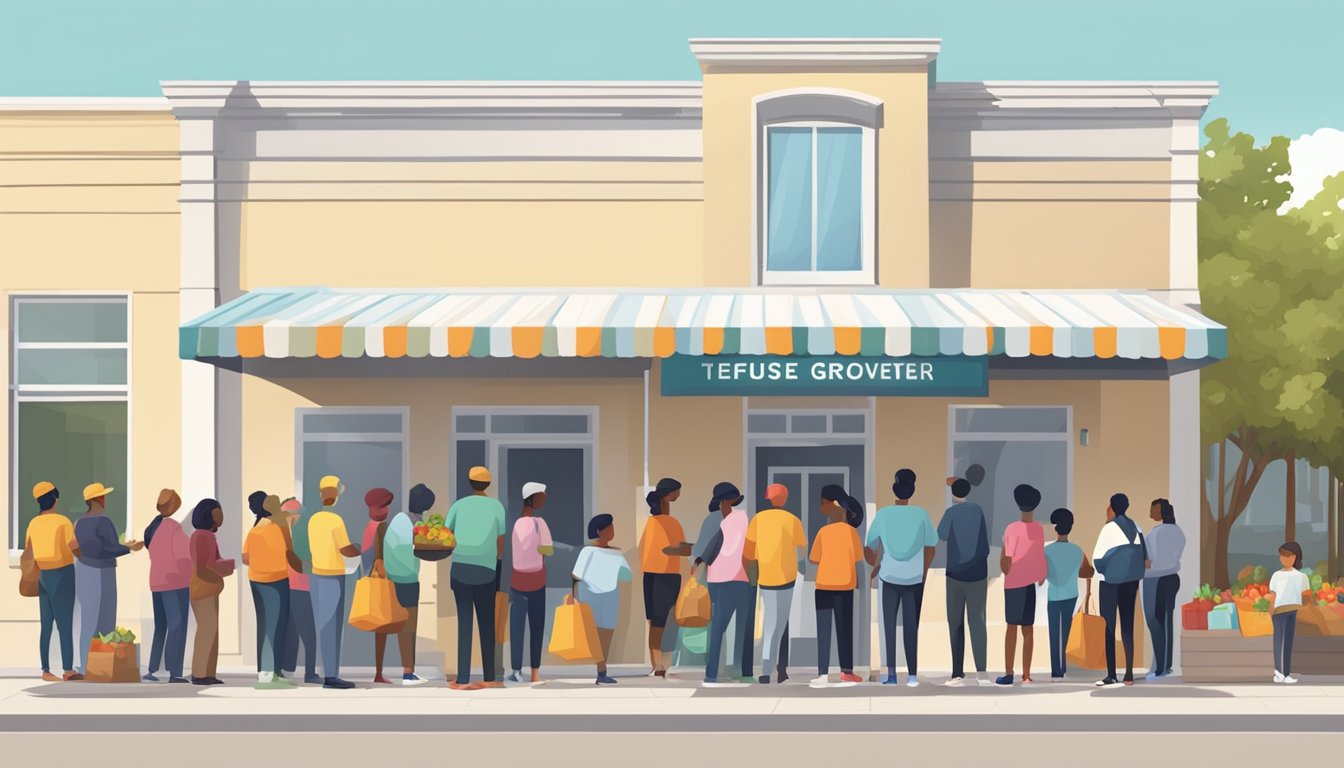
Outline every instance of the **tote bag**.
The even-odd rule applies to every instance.
[[[1073,618],[1066,653],[1068,663],[1079,668],[1093,670],[1101,670],[1106,668],[1105,644],[1105,622],[1099,615],[1089,612],[1091,601],[1091,581],[1088,580],[1086,596],[1080,609]]]

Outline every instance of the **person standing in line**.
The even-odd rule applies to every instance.
[[[1092,570],[1082,550],[1067,539],[1075,522],[1071,510],[1060,508],[1051,512],[1050,521],[1057,535],[1057,540],[1047,545],[1044,550],[1047,567],[1047,613],[1052,682],[1063,682],[1067,671],[1066,653],[1074,610],[1077,604],[1078,592],[1077,586],[1079,578],[1091,578]]]
[[[73,615],[76,597],[75,563],[80,551],[72,524],[56,507],[60,492],[51,482],[41,481],[34,486],[32,494],[40,513],[29,522],[25,535],[24,557],[34,563],[38,570],[38,591],[40,622],[40,645],[39,650],[43,681],[50,682],[83,680],[83,676],[74,669]],[[52,672],[50,666],[50,647],[53,628],[58,632],[63,673],[59,678]]]
[[[74,524],[75,537],[78,542],[80,553],[75,562],[76,597],[80,607],[80,648],[82,667],[87,668],[88,649],[93,635],[111,633],[116,627],[117,604],[116,559],[143,548],[143,543],[133,540],[121,543],[115,525],[105,512],[106,496],[115,490],[94,482],[83,489],[87,510]]]
[[[639,543],[640,564],[643,575],[643,595],[646,619],[649,623],[648,645],[652,670],[649,676],[667,678],[668,668],[662,655],[662,646],[667,621],[674,608],[682,583],[681,571],[684,558],[692,553],[692,546],[687,542],[681,525],[671,514],[671,504],[680,498],[681,483],[673,478],[662,478],[646,496],[650,516]]]
[[[764,608],[761,675],[758,682],[769,685],[772,662],[776,665],[776,681],[781,684],[788,680],[787,669],[788,622],[801,558],[805,557],[808,542],[801,518],[784,508],[788,500],[788,490],[783,484],[771,484],[766,490],[765,496],[772,506],[751,518],[746,535],[745,558],[757,564],[759,588]]]
[[[1034,512],[1041,502],[1041,493],[1032,486],[1023,484],[1014,488],[1014,498],[1021,514],[1020,520],[1012,523],[1005,530],[1001,562],[1001,568],[1004,575],[1006,632],[1005,637],[1006,674],[996,679],[995,685],[1011,688],[1014,683],[1014,664],[1016,653],[1017,632],[1014,627],[1020,627],[1023,642],[1022,665],[1022,683],[1027,686],[1034,682],[1030,673],[1034,641],[1034,625],[1036,610],[1036,588],[1046,580],[1047,566],[1044,554],[1044,530],[1042,525],[1034,519]]]
[[[834,626],[841,673],[839,687],[852,687],[862,681],[853,671],[854,623],[854,596],[857,585],[857,565],[864,559],[864,549],[857,531],[864,521],[863,506],[839,485],[827,485],[822,488],[820,510],[830,521],[819,530],[814,540],[809,558],[817,566],[815,582],[815,600],[818,652],[818,677],[809,683],[812,688],[830,688],[829,670],[832,630]]]
[[[281,690],[295,688],[283,675],[284,639],[291,607],[288,574],[297,560],[294,556],[287,526],[275,518],[281,512],[279,497],[257,490],[249,496],[249,507],[257,518],[244,541],[241,558],[246,566],[257,620],[257,644],[258,678],[256,688],[260,690]]]
[[[1146,680],[1154,681],[1172,674],[1174,663],[1174,615],[1180,584],[1179,571],[1186,542],[1184,532],[1175,522],[1174,507],[1167,499],[1161,498],[1153,501],[1150,507],[1150,518],[1158,523],[1146,535],[1146,567],[1143,579],[1143,604],[1146,621],[1151,635],[1154,660]]]
[[[344,521],[333,508],[346,490],[337,476],[325,476],[318,482],[323,508],[309,518],[307,528],[307,542],[311,558],[310,594],[323,671],[323,688],[345,690],[354,688],[355,684],[340,677],[340,665],[346,587],[346,559],[361,555],[359,546],[351,543]]]
[[[1303,607],[1302,595],[1310,590],[1310,581],[1300,570],[1303,555],[1300,545],[1295,542],[1287,542],[1279,548],[1278,555],[1282,568],[1271,576],[1268,596],[1273,627],[1273,645],[1275,669],[1273,683],[1297,684],[1298,680],[1290,674],[1298,611]]]
[[[547,488],[543,483],[527,482],[522,486],[523,508],[514,526],[511,538],[510,623],[510,647],[512,671],[506,681],[522,684],[523,639],[526,628],[530,642],[530,684],[542,684],[540,673],[546,617],[546,572],[544,559],[554,553],[553,539],[547,523],[538,514],[548,500]]]
[[[736,647],[740,650],[753,640],[754,621],[748,620],[749,604],[755,598],[744,558],[745,542],[749,522],[746,512],[739,507],[745,498],[731,482],[719,482],[714,488],[709,510],[721,518],[717,532],[694,565],[706,564],[706,581],[711,601],[711,622],[706,661],[706,671],[703,683],[704,687],[726,687],[735,683],[721,683],[718,678],[721,649],[729,623],[736,617]],[[752,654],[742,654],[740,685],[752,682]]]
[[[506,530],[504,506],[497,500],[485,495],[492,482],[487,467],[477,466],[469,469],[468,480],[473,493],[452,503],[444,525],[454,533],[457,542],[452,561],[450,580],[457,611],[458,628],[457,678],[448,684],[453,690],[472,690],[503,687],[503,682],[496,679],[495,597],[499,581],[498,569],[503,552]],[[483,676],[483,684],[471,683],[471,653],[473,610],[479,630]]]
[[[573,580],[571,597],[591,607],[603,657],[597,662],[596,685],[617,684],[616,680],[608,674],[608,662],[615,629],[618,624],[620,599],[619,584],[632,580],[632,573],[622,553],[610,545],[615,535],[612,515],[600,513],[589,521],[587,535],[592,543],[581,550],[571,575]]]
[[[386,578],[386,567],[381,561],[381,548],[388,526],[389,508],[394,499],[394,494],[388,489],[380,487],[367,491],[364,499],[368,514],[368,519],[361,537],[361,572],[366,575]],[[384,677],[382,663],[385,652],[388,633],[374,631],[375,657],[375,669],[374,684],[392,684]]]
[[[303,515],[303,506],[297,499],[290,497],[281,504],[283,523],[289,530],[295,559],[288,567],[288,577],[290,592],[290,607],[285,646],[284,671],[285,675],[293,675],[297,672],[299,649],[302,644],[305,670],[304,679],[305,684],[321,684],[323,679],[316,672],[317,644],[309,577],[311,554],[307,536],[307,517]]]
[[[1101,576],[1100,593],[1100,610],[1106,626],[1106,642],[1107,676],[1096,683],[1096,687],[1112,687],[1133,684],[1133,670],[1134,618],[1139,587],[1145,571],[1145,539],[1135,523],[1127,515],[1129,501],[1126,495],[1118,493],[1112,496],[1107,511],[1108,522],[1103,526],[1092,556],[1095,567]],[[1115,656],[1115,637],[1117,616],[1124,648],[1126,669],[1123,680],[1118,680]]]
[[[960,688],[964,683],[964,662],[966,635],[969,631],[973,658],[980,687],[993,685],[987,674],[987,600],[989,541],[985,514],[980,505],[966,501],[972,489],[971,481],[963,478],[952,478],[950,484],[954,503],[945,512],[938,526],[938,537],[947,544],[946,587],[946,612],[948,617],[952,658],[952,673],[945,685]]]
[[[935,555],[938,536],[927,510],[909,503],[916,490],[914,482],[899,481],[893,485],[894,504],[878,510],[868,532],[864,553],[869,565],[878,568],[877,575],[881,582],[883,623],[888,670],[883,685],[896,685],[896,626],[899,618],[903,627],[903,637],[908,672],[907,687],[918,687],[918,630],[927,571]],[[911,473],[897,473],[902,477],[911,477]]]
[[[223,590],[225,578],[235,572],[234,560],[221,558],[216,534],[225,519],[220,503],[211,497],[201,500],[193,509],[191,519],[194,530],[189,541],[192,563],[192,577],[190,587],[191,608],[196,621],[196,632],[193,647],[191,683],[202,686],[223,684],[217,676],[219,637],[219,596]]]
[[[144,537],[150,560],[150,582],[154,619],[154,630],[147,672],[142,679],[146,682],[156,683],[161,681],[156,675],[162,661],[169,674],[169,683],[189,683],[184,676],[184,661],[188,624],[192,566],[189,539],[182,527],[172,516],[181,508],[181,497],[171,489],[162,489],[155,505],[159,514],[147,527]]]
[[[397,633],[399,652],[403,668],[401,684],[405,686],[418,686],[427,682],[415,674],[416,637],[418,626],[418,608],[420,593],[420,562],[414,553],[414,528],[436,501],[433,492],[423,484],[418,484],[410,489],[408,496],[408,510],[397,514],[386,525],[376,540],[374,571],[379,575],[387,577],[393,584],[398,604],[407,610],[408,618]],[[376,683],[381,677],[387,634],[381,633],[375,636],[377,673]]]

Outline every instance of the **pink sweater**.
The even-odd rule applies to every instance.
[[[147,548],[151,562],[150,573],[150,585],[152,593],[189,588],[192,568],[188,537],[179,523],[170,518],[164,518],[160,524]]]

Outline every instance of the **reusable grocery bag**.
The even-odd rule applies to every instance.
[[[349,623],[358,629],[385,633],[397,631],[409,618],[409,612],[396,600],[395,587],[391,581],[381,576],[369,576],[358,579],[352,598]]]
[[[1239,630],[1237,607],[1229,602],[1215,606],[1209,613],[1207,619],[1207,630]]]
[[[1066,653],[1067,663],[1082,669],[1099,670],[1106,668],[1106,655],[1105,622],[1099,615],[1088,613],[1091,596],[1091,583],[1089,579],[1086,595],[1081,608],[1073,618]]]
[[[86,681],[100,683],[140,683],[140,676],[138,660],[138,645],[134,643],[105,643],[95,637],[91,641],[84,677]]]
[[[494,630],[496,644],[503,644],[508,634],[508,624],[510,609],[509,593],[498,591],[495,596]]]
[[[674,615],[678,626],[685,628],[694,628],[707,626],[710,622],[711,614],[711,603],[708,589],[703,585],[692,575],[688,579],[682,589],[675,604]]]
[[[1242,605],[1237,605],[1238,623],[1243,637],[1252,637],[1269,636],[1273,634],[1272,620],[1271,613],[1256,611],[1249,607]]]
[[[574,600],[572,596],[566,596],[564,603],[557,607],[553,618],[551,639],[548,647],[551,654],[565,661],[572,662],[594,662],[602,660],[602,653],[591,608],[585,604]]]
[[[1202,600],[1195,600],[1182,606],[1182,629],[1196,631],[1209,629],[1209,615],[1212,605]]]
[[[20,568],[19,595],[26,597],[37,597],[39,593],[39,569],[34,558],[26,552],[20,558]]]

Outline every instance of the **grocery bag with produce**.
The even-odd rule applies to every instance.
[[[362,577],[357,581],[352,598],[349,623],[358,629],[385,633],[398,631],[409,618],[409,612],[396,600],[395,587],[391,581],[381,576]]]
[[[550,653],[568,662],[592,662],[601,661],[603,656],[592,611],[588,605],[574,600],[572,596],[566,596],[563,604],[557,607],[553,619],[552,635],[549,646]]]
[[[688,578],[675,604],[674,615],[678,626],[690,628],[704,627],[710,623],[711,613],[711,604],[708,590],[693,575]]]
[[[131,630],[118,626],[113,632],[104,634],[95,634],[90,641],[88,658],[84,675],[86,681],[100,683],[139,683],[140,677],[136,636]]]
[[[1269,636],[1273,635],[1272,617],[1269,611],[1269,602],[1267,598],[1261,597],[1249,606],[1243,602],[1237,604],[1238,620],[1240,630],[1243,637],[1254,637]]]
[[[1091,582],[1089,578],[1085,597],[1082,606],[1073,618],[1066,653],[1066,658],[1069,664],[1084,669],[1097,670],[1106,669],[1105,642],[1105,620],[1097,614],[1089,613],[1091,594]]]

